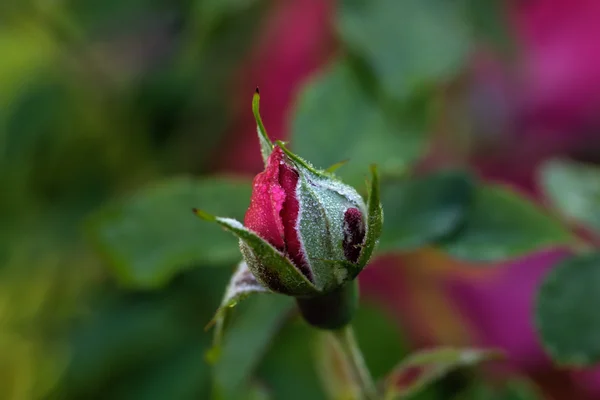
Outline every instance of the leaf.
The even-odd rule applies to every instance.
[[[214,393],[216,398],[223,399],[239,399],[236,394],[248,380],[282,324],[286,316],[292,309],[294,304],[292,298],[284,296],[257,296],[243,303],[240,307],[239,317],[233,320],[224,337],[219,359],[214,366]]]
[[[384,216],[380,196],[380,185],[378,172],[376,167],[372,165],[371,169],[372,177],[368,200],[367,204],[368,214],[367,228],[365,240],[357,265],[366,266],[370,259],[375,249],[381,234]]]
[[[94,245],[105,259],[117,279],[123,284],[136,287],[155,288],[164,285],[177,273],[198,263],[205,265],[230,265],[236,263],[240,256],[237,240],[233,236],[214,225],[201,223],[191,213],[192,206],[201,206],[210,211],[238,218],[242,217],[250,197],[250,182],[240,180],[176,178],[142,189],[130,196],[107,206],[92,216],[88,226],[88,233]]]
[[[214,342],[209,357],[211,362],[215,362],[220,352],[220,348],[221,344],[225,320],[228,309],[234,307],[237,303],[251,294],[256,293],[268,293],[269,291],[259,283],[249,269],[246,262],[242,261],[238,265],[227,287],[222,301],[211,323],[215,322]]]
[[[463,8],[461,2],[450,2],[443,0],[370,0],[343,0],[340,5],[337,21],[337,29],[342,39],[350,50],[364,58],[375,74],[383,89],[396,99],[406,99],[418,89],[447,80],[455,76],[465,63],[470,51],[471,45]]]
[[[339,60],[306,86],[299,96],[291,128],[292,136],[291,142],[296,153],[309,160],[319,168],[324,168],[345,159],[350,160],[338,174],[346,183],[356,186],[363,183],[370,164],[377,163],[381,174],[399,175],[422,154],[426,141],[423,129],[412,128],[412,124],[407,122],[400,127],[387,118],[377,104],[362,92],[350,67],[345,61]]]
[[[257,0],[204,0],[195,4],[197,8],[203,23],[208,24],[212,27],[219,23],[221,19],[229,14],[237,13],[245,11],[253,5]]]
[[[355,381],[352,369],[348,362],[347,357],[344,353],[339,343],[330,332],[321,331],[315,343],[316,367],[322,384],[329,399],[344,400],[360,399],[360,388]]]
[[[304,400],[308,399],[321,400],[325,399],[316,369],[314,367],[314,351],[319,331],[311,327],[298,316],[289,320],[273,339],[269,349],[259,367],[257,377],[269,387],[274,399],[297,400]]]
[[[360,349],[364,356],[366,364],[374,379],[384,376],[396,364],[398,359],[408,352],[401,332],[389,316],[385,315],[377,305],[362,301],[359,306],[352,323]],[[358,389],[353,381],[353,376],[351,371],[344,361],[344,356],[338,342],[331,335],[320,333],[315,341],[315,351],[317,366],[322,385],[329,394],[330,399],[352,399],[357,398],[352,396]],[[373,340],[374,336],[378,340]]]
[[[592,228],[600,233],[600,168],[594,166],[562,160],[551,160],[542,165],[541,172],[541,183],[545,193],[556,208],[567,217]]]
[[[595,252],[590,254],[574,256],[560,262],[548,275],[544,280],[537,295],[536,306],[536,322],[538,331],[545,348],[556,362],[571,366],[584,366],[600,363],[600,318],[597,307],[600,302],[600,253]]]
[[[368,298],[360,302],[352,323],[356,335],[356,339],[364,356],[366,364],[374,379],[377,380],[385,375],[396,365],[398,360],[407,355],[408,351],[408,346],[405,333],[399,327],[394,315],[389,315],[383,311],[381,305],[370,302]]]
[[[294,295],[312,295],[319,294],[318,290],[311,281],[278,250],[265,240],[252,231],[243,226],[239,221],[229,218],[215,217],[200,210],[194,210],[199,217],[209,221],[214,221],[239,238],[242,244],[240,247],[246,260],[251,261],[250,265],[268,266],[268,272],[257,278],[269,281],[260,283],[267,287],[275,292],[279,287],[284,294],[294,293]]]
[[[414,394],[435,381],[443,377],[452,371],[460,368],[473,366],[486,361],[501,359],[501,354],[495,351],[464,348],[463,349],[453,348],[438,348],[436,349],[424,350],[411,355],[397,366],[386,379],[385,384],[385,399],[400,399]]]
[[[492,49],[499,52],[503,56],[514,56],[517,49],[515,39],[511,30],[511,25],[508,13],[508,6],[506,2],[501,0],[489,0],[485,1],[473,0],[467,0],[465,4],[469,22],[473,30],[474,35],[479,42],[484,42],[492,46]]]
[[[540,400],[545,399],[541,391],[531,382],[526,379],[513,378],[499,387],[496,385],[492,386],[487,384],[481,383],[472,386],[461,398],[470,399],[501,400]]]
[[[210,371],[202,356],[210,344],[210,335],[202,333],[202,327],[220,300],[220,294],[212,287],[226,284],[227,273],[222,269],[199,269],[185,273],[166,287],[156,291],[135,291],[119,292],[106,288],[87,311],[85,316],[71,330],[69,337],[69,365],[57,390],[65,398],[93,398],[100,393],[106,394],[107,398],[118,398],[117,392],[124,394],[119,398],[133,399],[139,398],[148,399],[161,398],[161,391],[176,393],[189,390],[208,392],[210,388]],[[197,393],[192,398],[207,398]],[[153,391],[154,397],[147,396]],[[149,387],[151,381],[153,390]]]
[[[457,230],[464,221],[472,199],[474,190],[474,183],[469,175],[459,172],[443,172],[427,176],[392,182],[384,185],[382,197],[383,208],[385,212],[385,222],[379,247],[379,251],[406,251],[413,250],[445,237]]]
[[[541,210],[535,204],[507,188],[491,185],[481,185],[475,189],[473,202],[467,213],[465,222],[461,229],[450,237],[441,241],[440,246],[451,255],[463,259],[474,261],[489,262],[512,258],[543,248],[563,244],[568,244],[572,237],[571,233],[556,220]]]

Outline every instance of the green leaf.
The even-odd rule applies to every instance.
[[[240,301],[254,293],[267,293],[270,291],[262,286],[251,273],[246,262],[240,262],[227,287],[222,301],[211,323],[215,323],[214,342],[209,357],[211,362],[215,362],[220,353],[220,349],[227,311],[236,305]]]
[[[479,42],[484,42],[492,46],[493,50],[501,52],[501,55],[508,56],[513,56],[517,49],[515,39],[512,31],[508,13],[508,4],[502,0],[489,0],[485,1],[475,0],[466,0],[466,6],[467,16],[473,31],[473,34]]]
[[[310,280],[295,266],[291,262],[285,255],[252,231],[243,226],[239,221],[229,218],[207,216],[206,213],[196,211],[202,218],[207,219],[214,218],[215,222],[238,237],[243,244],[241,249],[245,259],[250,263],[249,267],[251,270],[256,266],[253,272],[261,284],[267,288],[275,290],[269,283],[274,282],[284,290],[295,295],[312,295],[319,294],[318,290]],[[268,273],[261,273],[265,265]]]
[[[541,171],[541,183],[545,193],[556,208],[567,217],[592,228],[600,233],[600,168],[594,166],[561,160],[552,160],[543,164]]]
[[[385,222],[379,247],[379,251],[406,251],[413,250],[443,238],[456,231],[464,221],[472,199],[474,190],[474,184],[472,179],[469,175],[459,172],[443,172],[427,176],[386,183],[383,187],[382,201],[385,214]]]
[[[369,165],[376,163],[383,175],[389,174],[396,175],[401,173],[422,154],[426,141],[423,129],[410,128],[413,124],[406,123],[401,128],[387,118],[375,102],[363,93],[349,65],[343,61],[338,61],[306,86],[300,94],[291,127],[292,135],[291,142],[296,153],[309,160],[320,169],[346,159],[350,161],[339,171],[339,176],[347,183],[355,186],[363,184]]]
[[[457,74],[466,61],[471,45],[462,2],[439,0],[342,0],[338,14],[337,29],[342,39],[349,48],[366,60],[385,91],[397,99],[405,99],[422,87],[450,79]]]
[[[361,252],[357,265],[363,266],[367,265],[375,249],[381,234],[384,218],[380,195],[380,185],[378,172],[376,166],[371,167],[372,176],[371,185],[367,204],[368,214],[367,228],[364,247]]]
[[[556,220],[548,215],[532,202],[512,191],[507,188],[491,185],[482,185],[475,189],[473,201],[461,229],[449,238],[442,240],[440,246],[451,255],[463,259],[474,261],[490,262],[517,257],[536,250],[557,245],[568,244],[572,239],[571,233]]]
[[[241,218],[250,198],[250,182],[238,180],[177,178],[142,189],[130,196],[107,206],[93,216],[88,226],[89,235],[93,243],[105,259],[118,280],[123,284],[136,287],[155,288],[164,285],[177,273],[198,263],[205,265],[224,265],[236,263],[240,257],[238,244],[235,238],[215,225],[200,223],[190,210],[197,205],[216,213]]]
[[[512,379],[500,386],[496,385],[492,386],[488,384],[480,383],[473,386],[460,398],[480,400],[478,399],[493,400],[542,400],[544,397],[539,389],[531,382],[525,379]]]
[[[501,359],[501,354],[496,351],[472,349],[442,348],[435,349],[425,350],[411,355],[399,364],[386,379],[385,386],[385,399],[400,399],[414,394],[422,389],[426,386],[445,376],[450,372],[459,368],[474,366],[483,362],[493,360]]]
[[[339,343],[330,332],[320,331],[315,343],[316,367],[319,376],[328,398],[333,399],[354,399],[360,397],[360,388],[354,378],[353,371]]]
[[[272,343],[258,370],[258,376],[270,389],[274,399],[297,400],[325,400],[318,374],[314,366],[314,351],[319,332],[310,326],[299,317],[290,320],[273,339]]]
[[[408,354],[408,345],[406,341],[406,336],[402,329],[398,325],[393,315],[389,315],[383,311],[381,305],[370,302],[366,299],[362,299],[359,305],[352,322],[358,344],[364,356],[366,364],[374,379],[377,380],[385,376],[397,363],[397,361]],[[372,339],[377,337],[377,341]]]
[[[595,252],[590,254],[575,256],[562,261],[549,273],[542,284],[537,296],[536,307],[536,318],[537,328],[544,346],[554,360],[562,364],[574,366],[584,366],[600,363],[600,317],[597,306],[600,302],[600,253]]]
[[[239,399],[238,392],[248,380],[284,321],[284,319],[294,306],[293,298],[282,296],[258,296],[250,299],[240,305],[238,318],[234,319],[225,334],[222,347],[218,361],[214,366],[214,397],[218,399]]]
[[[164,393],[170,391],[175,398],[208,398],[202,394],[210,391],[210,371],[202,355],[210,344],[210,336],[201,330],[219,301],[221,292],[214,289],[226,284],[227,272],[223,269],[197,269],[186,273],[161,290],[116,292],[105,287],[87,308],[86,312],[69,333],[69,364],[67,370],[63,372],[62,381],[57,390],[61,398],[93,398],[100,393],[108,398],[145,399],[164,398]],[[195,396],[187,397],[174,394],[194,390]],[[152,392],[156,395],[148,396]]]

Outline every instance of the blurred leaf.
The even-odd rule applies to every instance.
[[[461,229],[449,238],[442,240],[441,247],[451,255],[458,258],[474,261],[490,262],[520,256],[532,251],[555,245],[567,244],[572,238],[571,233],[556,220],[548,215],[532,202],[510,190],[499,186],[487,185],[482,185],[476,189],[472,205],[467,214],[465,223]]]
[[[561,364],[580,366],[595,364],[600,362],[600,317],[596,305],[600,303],[600,253],[596,253],[574,256],[562,261],[552,270],[544,280],[537,295],[536,314],[537,327],[544,346],[554,360]]]
[[[542,400],[544,398],[540,390],[532,383],[525,379],[515,379],[510,380],[501,386],[499,387],[481,383],[472,386],[461,398],[477,400]]]
[[[493,49],[502,53],[502,55],[510,56],[514,53],[516,44],[511,31],[512,25],[509,20],[508,15],[508,4],[502,0],[488,0],[484,1],[476,0],[467,0],[466,5],[466,9],[470,25],[472,26],[474,35],[478,41],[484,41],[493,47]]]
[[[382,198],[385,220],[383,232],[378,250],[383,251],[407,251],[415,249],[440,239],[455,231],[464,220],[470,205],[474,189],[474,185],[470,176],[460,172],[443,172],[432,175],[391,182],[384,184]]]
[[[400,328],[392,318],[381,310],[381,308],[363,299],[360,303],[352,323],[360,349],[363,353],[366,363],[374,379],[382,377],[392,368],[396,365],[397,361],[408,353],[408,346],[405,336]]]
[[[385,390],[385,398],[390,400],[403,398],[411,395],[419,391],[426,386],[445,376],[452,371],[460,368],[473,366],[486,361],[499,359],[502,356],[497,351],[470,349],[439,348],[437,349],[424,350],[409,356],[396,367],[386,379]]]
[[[148,365],[140,364],[138,372],[131,375],[121,385],[114,385],[104,397],[116,400],[161,400],[165,399],[192,400],[203,398],[207,398],[210,388],[210,379],[209,368],[203,357],[203,352],[208,341],[206,337],[202,337],[201,341],[196,340],[185,343],[162,360]]]
[[[0,66],[0,109],[6,107],[14,97],[39,69],[45,69],[53,59],[57,49],[55,44],[46,32],[37,25],[29,23],[19,29],[0,26],[0,52],[3,56]]]
[[[242,218],[250,197],[250,187],[247,181],[208,179],[198,180],[180,178],[168,180],[140,190],[127,198],[106,207],[92,217],[89,226],[90,235],[96,247],[106,259],[115,275],[121,283],[132,286],[155,288],[165,284],[177,273],[197,262],[207,265],[233,264],[239,260],[240,255],[236,238],[215,226],[200,221],[192,214],[192,208],[198,206],[220,215]]]
[[[339,34],[349,48],[364,58],[373,70],[383,89],[397,99],[405,99],[422,87],[443,81],[455,76],[465,62],[470,50],[470,42],[462,2],[441,0],[343,0],[339,8],[337,24]]]
[[[264,293],[269,291],[258,282],[248,267],[246,262],[242,260],[238,265],[226,289],[223,299],[210,324],[214,323],[215,327],[213,348],[210,354],[217,357],[220,350],[225,321],[228,312],[240,301],[254,293]]]
[[[273,340],[268,352],[262,361],[258,372],[259,376],[271,390],[274,399],[299,400],[322,400],[326,398],[314,365],[314,349],[317,337],[319,332],[307,324],[299,318],[288,322]]]
[[[592,228],[600,233],[600,168],[588,165],[562,160],[553,160],[543,164],[541,171],[541,183],[546,194],[557,209],[567,217]]]
[[[381,175],[401,173],[423,153],[426,139],[422,132],[398,127],[384,115],[381,109],[368,97],[362,91],[349,65],[343,61],[338,61],[305,87],[299,97],[295,114],[292,124],[292,136],[291,141],[294,151],[320,168],[325,168],[332,164],[345,160],[349,160],[348,164],[338,170],[338,175],[353,185],[362,184],[369,171],[368,166],[373,163],[377,163]]]
[[[203,22],[209,24],[214,24],[222,17],[227,14],[241,12],[249,8],[259,0],[201,0],[194,3],[196,3]]]
[[[124,293],[103,291],[92,304],[87,316],[73,327],[70,336],[71,361],[58,392],[60,399],[103,398],[146,398],[152,385],[157,394],[169,387],[175,392],[183,393],[208,391],[209,370],[202,356],[210,342],[210,334],[202,334],[202,328],[218,303],[220,294],[212,286],[225,285],[226,271],[219,269],[197,269],[181,275],[168,286],[159,291]]]
[[[214,390],[213,399],[238,399],[239,391],[247,383],[254,369],[258,364],[276,334],[293,306],[293,298],[277,295],[272,296],[259,296],[249,299],[238,307],[239,313],[238,318],[234,319],[224,335],[222,347],[218,352],[218,358],[214,366]]]
[[[351,400],[360,398],[360,388],[355,380],[351,366],[339,343],[331,333],[326,331],[321,331],[316,339],[316,343],[315,350],[317,362],[316,364],[319,377],[329,399],[338,400]]]
[[[394,323],[389,316],[382,312],[380,308],[363,301],[359,305],[357,312],[352,322],[358,344],[364,356],[367,367],[375,380],[385,375],[396,364],[398,359],[407,354],[407,347],[400,329]],[[352,373],[345,364],[344,355],[339,347],[339,343],[332,335],[319,332],[315,347],[317,365],[322,386],[325,387],[330,399],[354,399],[358,389],[352,381],[353,377]]]
[[[273,398],[271,395],[269,390],[263,385],[258,382],[252,382],[245,390],[246,396],[245,394],[244,400],[270,400]]]

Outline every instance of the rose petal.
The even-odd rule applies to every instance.
[[[279,172],[280,164],[284,158],[284,154],[280,148],[276,147],[268,160],[268,164],[265,170],[256,176],[253,183],[253,190],[250,205],[245,215],[244,224],[247,228],[255,232],[278,249],[283,250],[285,246],[284,239],[284,229],[280,215],[286,196],[284,189],[279,185]]]
[[[296,188],[299,177],[297,172],[287,164],[281,163],[279,173],[279,182],[281,186],[286,194],[286,198],[281,211],[281,218],[283,225],[286,248],[288,256],[307,278],[312,281],[312,273],[303,254],[302,248],[297,229],[297,223],[299,212],[299,203],[296,193]]]

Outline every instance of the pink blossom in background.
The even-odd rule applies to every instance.
[[[535,192],[535,171],[540,162],[550,157],[567,154],[579,155],[593,152],[600,155],[600,53],[600,2],[593,0],[533,0],[511,2],[511,13],[515,34],[520,47],[520,59],[514,69],[500,77],[506,93],[510,93],[508,110],[502,115],[503,121],[493,120],[492,126],[505,126],[506,130],[499,139],[499,149],[475,158],[481,170],[488,178],[514,184],[523,189]],[[499,75],[497,66],[487,61],[475,66],[474,87],[480,91],[487,87],[489,92],[498,85]],[[505,96],[495,99],[488,96],[489,110],[483,114],[495,114],[497,108],[503,110],[507,108]]]
[[[569,251],[557,249],[529,255],[517,261],[492,267],[488,266],[480,268],[498,268],[492,276],[470,278],[455,274],[449,274],[445,280],[446,291],[460,311],[461,315],[472,322],[475,333],[475,343],[482,346],[503,348],[507,353],[510,362],[519,368],[530,371],[538,369],[547,369],[551,366],[549,358],[543,350],[534,328],[534,303],[536,290],[546,273],[550,271],[555,264],[569,255]]]

